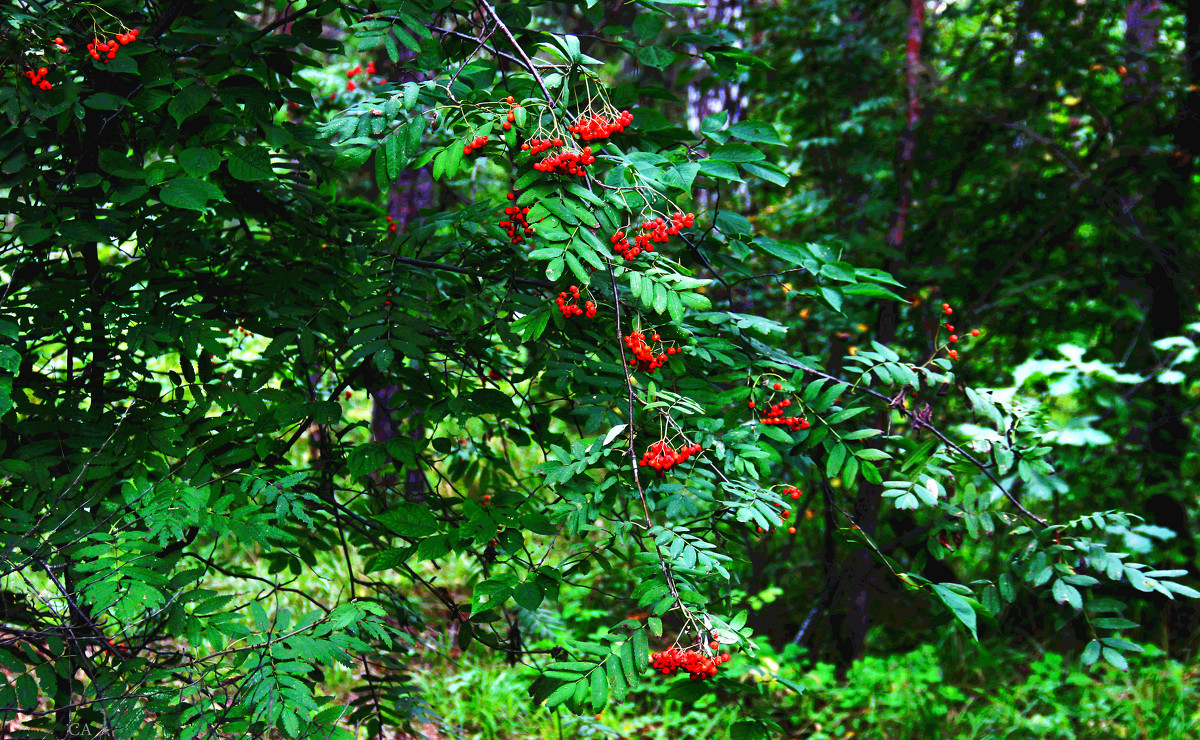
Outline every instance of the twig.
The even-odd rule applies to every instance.
[[[1024,507],[1020,502],[1001,482],[989,468],[935,427],[918,419],[915,412],[892,404],[893,399],[884,394],[867,387],[858,387],[859,390],[887,403],[904,415],[914,424],[920,423],[922,427],[929,429],[942,443],[962,456],[975,466],[997,487],[1022,515],[1042,526],[1046,526],[1047,522]],[[790,359],[771,357],[772,361],[797,369],[814,376],[845,384],[847,381],[823,371],[812,368]]]
[[[515,52],[520,56],[523,65],[536,80],[543,93],[548,104],[553,108],[554,100],[536,66],[525,52],[523,48],[500,18],[491,4],[484,0],[478,0],[478,5],[488,13],[513,46]]]

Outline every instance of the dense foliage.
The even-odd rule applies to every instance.
[[[733,737],[757,737],[819,723],[776,711],[779,692],[804,693],[815,676],[876,675],[863,658],[872,626],[893,621],[873,645],[906,650],[929,634],[1054,634],[1079,665],[1127,668],[1136,628],[1175,598],[1200,596],[1182,580],[1191,564],[1187,406],[1195,347],[1185,230],[1193,211],[1190,119],[1163,133],[1177,100],[1195,101],[1187,44],[1156,44],[1187,21],[1153,9],[1124,37],[1116,4],[958,3],[936,8],[784,1],[751,7],[644,0],[640,3],[435,1],[101,3],[17,3],[4,12],[10,83],[1,89],[0,192],[7,206],[0,327],[0,719],[30,736],[327,737],[436,732],[441,720],[410,669],[427,634],[451,636],[455,650],[499,654],[525,679],[531,705],[592,716],[613,703],[649,707],[661,682],[688,683],[681,696],[729,696]],[[1197,633],[1185,609],[1171,626],[1189,640]],[[806,675],[783,662],[824,658]]]

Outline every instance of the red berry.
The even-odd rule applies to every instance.
[[[778,391],[782,389],[782,384],[777,382],[773,384],[773,389],[777,391]]]
[[[756,406],[756,402],[752,400],[748,402],[748,407],[753,410]]]
[[[977,329],[975,329],[971,331],[971,335],[974,337],[978,337],[980,335],[980,331]]]

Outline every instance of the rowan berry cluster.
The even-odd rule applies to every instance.
[[[557,172],[571,175],[586,176],[585,166],[595,163],[596,159],[592,154],[592,147],[585,147],[581,152],[567,151],[547,156],[539,162],[534,164],[534,169],[543,172]]]
[[[633,122],[633,114],[626,110],[611,119],[602,114],[581,117],[575,124],[568,126],[568,130],[584,141],[606,138],[615,133],[623,132],[626,127]]]
[[[527,215],[530,211],[530,207],[521,207],[513,205],[504,208],[506,219],[499,221],[498,225],[505,230],[510,239],[512,244],[518,244],[525,240],[534,233],[534,228],[527,222]],[[515,199],[515,193],[508,193],[508,200]]]
[[[390,232],[395,233],[397,230],[397,226],[394,221],[393,217],[389,216],[385,218],[389,225]]]
[[[945,328],[949,335],[948,342],[954,344],[958,342],[960,337],[955,333],[955,326],[950,323],[946,323]],[[953,314],[953,308],[947,303],[943,303],[942,306],[943,313],[948,316]],[[950,349],[947,354],[952,360],[957,360],[959,356],[958,349]],[[980,333],[979,329],[974,329],[969,333],[973,337],[978,337]]]
[[[64,40],[60,37],[56,37],[52,42],[56,45],[58,52],[65,53],[69,51],[69,49],[66,45]]]
[[[522,151],[529,151],[531,155],[535,155],[552,147],[562,146],[564,141],[560,138],[548,139],[539,139],[535,137],[530,139],[521,145]]]
[[[503,130],[510,130],[515,123],[515,110],[521,107],[519,104],[515,104],[515,100],[512,96],[508,96],[506,102],[511,106],[512,106],[506,115],[506,119],[502,125]]]
[[[665,651],[651,654],[650,663],[653,668],[665,675],[673,675],[681,668],[689,673],[692,680],[703,680],[711,678],[716,675],[718,666],[726,662],[731,658],[728,654],[720,654],[712,657],[706,656],[696,650],[683,650],[673,647]]]
[[[463,155],[470,155],[474,150],[478,149],[486,145],[488,141],[488,136],[478,136],[463,147]]]
[[[785,416],[783,411],[792,405],[792,399],[785,398],[780,401],[771,404],[768,410],[759,417],[759,424],[787,426],[791,431],[799,431],[810,427],[809,423],[804,417]],[[756,401],[750,401],[747,406],[751,409],[756,409]],[[781,384],[777,383],[772,387],[777,391],[782,388]]]
[[[92,42],[87,45],[88,54],[95,60],[107,64],[110,60],[115,59],[119,48],[136,40],[140,32],[136,28],[126,33],[117,34],[113,41],[103,41],[94,37]]]
[[[784,495],[789,495],[794,500],[798,500],[803,493],[803,491],[796,487],[788,485],[783,488],[781,493]]]
[[[358,85],[354,82],[353,78],[360,74],[371,75],[376,73],[375,62],[369,62],[364,69],[362,64],[357,64],[346,73],[348,80],[346,91],[354,91]],[[364,75],[364,80],[366,79]]]
[[[580,296],[579,288],[575,285],[570,285],[568,289],[570,296],[569,298],[567,292],[561,292],[556,299],[556,303],[560,311],[564,317],[569,318],[576,316],[583,315],[589,318],[594,318],[597,311],[595,303],[588,299],[581,308],[578,303]]]
[[[634,356],[630,361],[630,365],[648,373],[653,373],[666,362],[667,356],[682,353],[682,349],[672,346],[667,348],[665,353],[661,351],[656,354],[654,350],[645,340],[645,334],[641,332],[634,332],[624,338],[625,344],[632,352]],[[651,342],[661,342],[660,334],[654,333],[651,337]]]
[[[670,237],[678,234],[682,228],[691,227],[694,223],[694,214],[690,213],[677,212],[670,215],[671,225],[658,216],[643,222],[634,234],[634,240],[632,245],[624,231],[619,231],[610,238],[615,252],[627,260],[632,260],[643,252],[654,252],[654,243],[666,243]]]
[[[42,67],[37,70],[29,70],[25,72],[25,75],[30,81],[33,86],[42,90],[48,90],[52,89],[52,85],[49,81],[44,79],[49,70],[44,67]]]
[[[643,454],[640,463],[643,467],[650,467],[659,471],[660,475],[675,465],[685,462],[693,456],[701,452],[703,448],[698,444],[687,445],[677,450],[671,446],[664,440],[661,440],[651,444]]]

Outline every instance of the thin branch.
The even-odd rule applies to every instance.
[[[523,65],[536,80],[543,93],[548,104],[553,108],[554,100],[537,67],[528,56],[523,48],[500,18],[491,4],[484,0],[478,0],[479,6],[487,12],[512,45],[514,50],[520,57]]]

